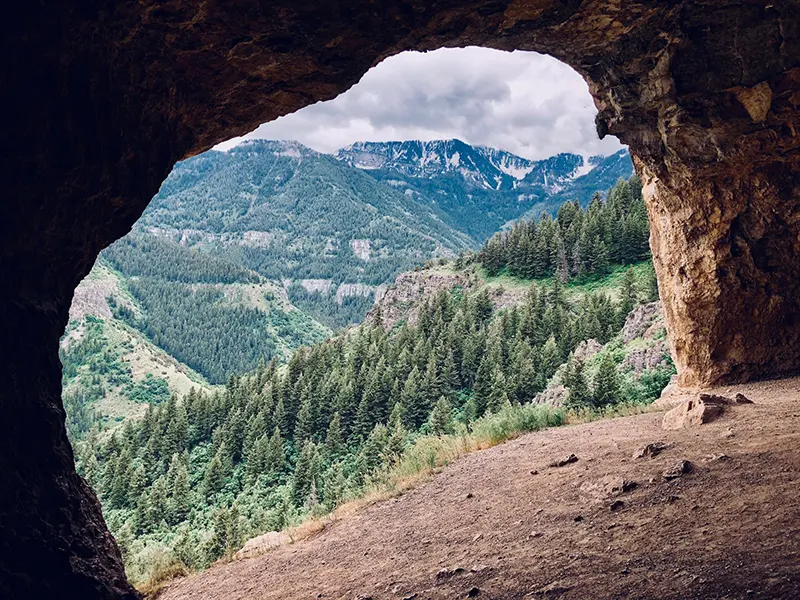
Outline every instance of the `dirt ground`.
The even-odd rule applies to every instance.
[[[321,598],[354,600],[474,598],[486,599],[535,598],[593,599],[600,598],[684,599],[697,598],[800,598],[800,380],[794,379],[720,389],[729,394],[741,391],[756,403],[728,408],[718,420],[692,429],[663,431],[659,412],[537,432],[457,461],[425,484],[400,497],[368,507],[327,527],[314,537],[253,558],[222,565],[172,584],[161,597],[167,600],[208,600]],[[638,448],[658,441],[669,446],[654,458],[633,458]],[[692,470],[670,481],[662,474],[680,460],[690,461]],[[561,467],[547,465],[574,453],[578,460]]]

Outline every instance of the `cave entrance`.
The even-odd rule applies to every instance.
[[[303,518],[310,492],[294,492],[304,439],[298,439],[302,399],[281,391],[312,373],[300,360],[289,384],[261,366],[285,363],[299,346],[310,346],[358,321],[399,273],[422,267],[423,263],[478,250],[486,240],[517,219],[537,220],[542,212],[555,217],[561,204],[579,201],[569,219],[584,222],[591,199],[634,175],[629,155],[612,135],[599,140],[595,125],[596,110],[584,79],[567,65],[542,54],[471,47],[394,55],[366,73],[359,83],[333,100],[309,106],[177,164],[130,233],[107,248],[75,292],[61,351],[67,428],[77,458],[78,472],[93,486],[103,504],[106,520],[121,547],[130,579],[140,587],[185,567],[198,570],[237,549],[243,541]],[[622,256],[633,241],[621,236],[603,253],[616,264],[644,263],[647,258],[647,217],[638,188],[633,220],[633,202],[590,225],[563,227],[564,282],[606,273],[611,265],[596,266],[588,245],[614,232],[591,234],[598,227],[636,230],[636,249]],[[353,405],[341,411],[339,427],[345,440],[355,440],[363,380],[340,374],[331,378],[337,398],[320,382],[301,393],[321,399],[310,412],[321,415],[311,435],[322,453],[341,389],[354,388]],[[344,457],[321,459],[326,471],[315,478],[314,511],[333,510],[328,487],[334,476],[344,477],[351,494],[363,493],[353,463],[366,442],[358,439]],[[368,428],[386,426],[408,372],[389,370],[398,388],[383,386]],[[281,467],[265,466],[276,428],[287,449]],[[540,272],[512,273],[522,285],[555,274],[556,264],[545,264]],[[559,252],[548,221],[539,235],[547,256]],[[457,368],[470,389],[479,364],[458,359]],[[254,373],[262,390],[231,382],[229,377]],[[528,404],[543,385],[537,383],[514,400]],[[416,417],[405,424],[414,433],[425,424]],[[465,415],[464,400],[454,391],[455,409]],[[606,343],[608,322],[593,334]],[[221,533],[222,521],[229,530],[233,518],[236,534]],[[529,351],[539,353],[546,340],[537,340]],[[571,351],[572,340],[553,340]],[[433,404],[419,409],[427,420]],[[269,389],[261,407],[253,401]],[[342,475],[326,473],[335,467],[346,469]],[[243,406],[231,407],[244,394]]]
[[[607,2],[507,1],[383,3],[379,10],[367,1],[323,4],[279,1],[269,5],[247,0],[235,6],[194,2],[83,7],[21,4],[4,24],[2,64],[14,116],[4,128],[2,252],[3,284],[0,307],[4,325],[0,419],[6,426],[0,440],[0,590],[7,597],[132,598],[118,551],[106,529],[97,501],[74,472],[72,453],[65,433],[57,353],[74,289],[90,269],[100,250],[129,231],[176,162],[317,100],[335,98],[381,59],[404,51],[468,45],[545,52],[572,66],[586,79],[598,110],[597,131],[617,135],[630,149],[644,187],[653,230],[652,246],[671,339],[683,386],[702,386],[791,373],[800,369],[798,241],[798,131],[800,127],[800,19],[792,2]]]

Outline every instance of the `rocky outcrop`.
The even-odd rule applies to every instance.
[[[627,317],[621,331],[622,341],[627,344],[636,338],[645,337],[647,333],[654,324],[659,323],[663,321],[661,305],[660,302],[652,302],[636,306]]]
[[[603,344],[594,339],[580,341],[573,352],[573,358],[583,361],[586,361],[597,354],[603,349]]]
[[[426,301],[432,298],[441,290],[451,291],[458,288],[469,289],[475,286],[475,280],[465,273],[431,270],[410,271],[399,275],[393,285],[386,289],[376,301],[376,306],[365,316],[365,322],[374,323],[379,316],[384,329],[390,329],[401,321],[406,320],[412,325],[416,323],[420,309]]]
[[[72,454],[65,435],[57,352],[74,289],[103,247],[128,232],[175,162],[315,101],[332,98],[356,82],[375,63],[402,50],[474,45],[545,52],[571,65],[586,78],[598,109],[597,130],[628,143],[644,188],[653,227],[651,241],[671,344],[684,387],[787,374],[800,369],[800,155],[800,15],[793,0],[764,3],[718,0],[660,2],[596,0],[569,2],[553,0],[388,0],[379,4],[358,0],[329,3],[294,0],[218,2],[144,0],[140,2],[12,3],[0,27],[0,64],[11,117],[2,129],[2,146],[9,149],[0,165],[3,198],[0,225],[0,321],[5,324],[0,346],[0,424],[0,597],[116,598],[130,595],[118,552],[103,523],[96,498],[74,471]]]

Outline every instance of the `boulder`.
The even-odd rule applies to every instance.
[[[241,549],[233,555],[236,560],[258,556],[268,551],[287,544],[292,543],[290,538],[285,532],[271,531],[248,540]]]
[[[707,394],[701,394],[698,398],[685,401],[674,407],[665,414],[662,423],[663,429],[673,430],[701,425],[712,421],[717,418],[723,413],[725,405],[724,398]]]

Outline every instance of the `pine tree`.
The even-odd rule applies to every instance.
[[[617,403],[621,400],[620,383],[615,361],[611,353],[607,352],[602,358],[594,381],[593,398],[593,404],[597,407],[603,407]]]
[[[635,276],[632,268],[628,268],[625,272],[622,283],[620,294],[620,301],[617,314],[617,327],[620,328],[623,326],[628,315],[637,304],[637,297]]]
[[[488,406],[490,396],[492,392],[494,380],[494,372],[498,365],[495,359],[496,354],[492,353],[487,353],[483,358],[478,369],[472,389],[472,396],[475,413],[475,417],[480,417],[485,413]]]
[[[405,449],[408,433],[403,424],[401,416],[397,416],[390,420],[390,431],[386,446],[386,456],[393,459],[400,456]]]
[[[269,441],[265,455],[264,462],[264,470],[268,473],[279,473],[285,469],[286,463],[286,458],[283,440],[281,436],[280,429],[276,427]]]
[[[345,494],[346,482],[341,464],[339,463],[333,463],[326,471],[323,477],[323,501],[328,510],[333,510],[339,505],[344,498]]]
[[[363,442],[369,434],[373,426],[372,415],[368,402],[367,397],[363,396],[359,404],[352,431],[352,440],[358,442]]]
[[[314,412],[312,406],[312,396],[307,387],[301,395],[302,399],[300,404],[300,408],[296,420],[294,434],[295,443],[300,446],[307,440],[312,438],[314,433],[315,419]]]
[[[406,380],[401,395],[401,402],[406,421],[409,426],[414,429],[418,428],[422,423],[427,415],[425,400],[421,392],[420,387],[422,377],[417,367],[415,366]]]
[[[493,375],[493,380],[491,392],[488,399],[487,406],[487,410],[492,413],[497,413],[502,409],[510,406],[510,400],[508,394],[508,384],[504,372],[500,368],[496,368]]]
[[[429,420],[430,431],[436,435],[443,435],[452,432],[452,408],[449,402],[445,396],[440,396],[433,409],[430,415]]]
[[[173,456],[173,464],[169,470],[173,472],[173,476],[170,481],[171,495],[169,503],[169,509],[170,523],[174,524],[183,521],[188,517],[190,509],[190,489],[188,472],[184,463],[180,460],[177,454]]]
[[[292,480],[291,497],[295,506],[303,506],[307,500],[313,486],[316,485],[317,473],[317,450],[313,441],[307,440],[302,447],[295,469],[294,476]]]
[[[565,384],[568,388],[568,393],[567,400],[565,404],[567,408],[574,409],[583,408],[592,402],[592,396],[589,390],[584,370],[584,364],[582,359],[576,358],[572,358],[567,365],[565,380]]]
[[[226,458],[226,450],[223,443],[208,464],[205,472],[202,486],[204,494],[208,497],[222,490],[225,485],[227,473],[225,468]]]
[[[652,264],[650,264],[647,269],[644,284],[643,295],[647,302],[654,302],[659,300],[659,295],[658,282],[655,270]]]
[[[327,456],[332,460],[336,459],[344,449],[344,440],[339,413],[335,412],[328,428],[325,443],[325,448]]]

